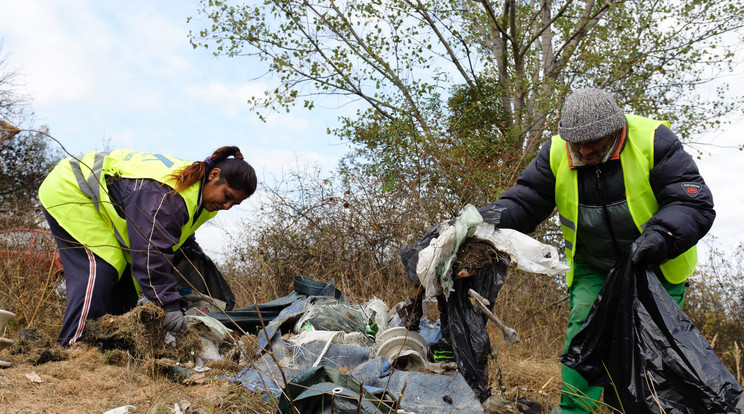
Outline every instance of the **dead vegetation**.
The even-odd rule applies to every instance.
[[[162,310],[153,306],[140,306],[128,316],[104,317],[88,325],[89,339],[66,350],[54,345],[64,310],[64,297],[57,289],[60,276],[53,273],[51,263],[7,260],[0,262],[0,308],[14,311],[18,316],[5,327],[5,336],[17,340],[13,347],[0,351],[0,359],[12,362],[11,368],[0,370],[0,414],[22,412],[35,413],[100,412],[126,405],[136,406],[136,413],[171,413],[176,404],[185,413],[275,413],[275,401],[223,379],[236,374],[242,366],[234,359],[209,365],[210,370],[194,378],[190,359],[198,345],[198,331],[190,330],[178,337],[179,348],[163,347]],[[386,256],[381,254],[371,237],[358,235],[360,222],[348,218],[348,222],[334,225],[332,219],[320,220],[303,234],[281,228],[262,233],[246,228],[246,234],[261,235],[257,243],[237,244],[231,262],[219,264],[236,295],[237,307],[266,302],[289,293],[291,276],[302,274],[323,282],[334,282],[339,289],[354,300],[366,301],[373,297],[382,298],[390,307],[417,295],[404,277],[401,265],[390,246]],[[511,269],[495,303],[494,312],[507,325],[517,330],[522,342],[511,346],[504,345],[502,332],[489,322],[488,329],[493,348],[489,368],[490,385],[494,395],[513,406],[521,399],[539,403],[546,412],[558,401],[561,386],[559,356],[562,350],[568,309],[563,281]],[[695,305],[696,295],[690,295],[687,305],[707,319],[700,320],[705,332],[712,332],[715,326],[728,326],[721,315]],[[465,247],[457,269],[482,266],[476,254],[471,258],[464,253],[483,250],[481,246]],[[242,355],[255,355],[255,337],[241,337]],[[380,232],[394,232],[394,236],[405,240],[404,230],[377,220]],[[730,336],[713,342],[717,351],[719,344],[737,344],[737,324]],[[345,237],[352,237],[357,247],[350,248]],[[721,349],[720,354],[725,356],[730,349]],[[737,372],[737,358],[731,371]],[[706,296],[704,304],[713,300]],[[276,216],[277,222],[287,222]]]
[[[126,353],[122,353],[115,359],[97,347],[86,344],[77,344],[64,352],[63,360],[36,365],[32,358],[28,359],[22,355],[10,356],[13,366],[0,372],[0,413],[102,413],[113,408],[129,405],[136,407],[134,413],[171,413],[177,403],[183,413],[273,413],[273,406],[259,395],[250,393],[241,387],[219,378],[228,372],[216,370],[210,371],[201,381],[188,385],[177,381],[160,370],[154,360],[137,359]]]
[[[126,314],[117,316],[106,315],[94,321],[87,321],[85,328],[86,336],[82,339],[88,343],[99,347],[105,350],[119,349],[128,351],[136,358],[167,358],[179,362],[187,362],[193,359],[193,355],[197,354],[201,348],[201,343],[196,328],[190,329],[176,335],[176,347],[172,346],[166,343],[165,339],[166,333],[161,327],[164,316],[164,310],[151,303],[146,304],[135,308]]]
[[[270,413],[275,411],[273,399],[246,390],[241,386],[231,383],[227,378],[235,376],[242,367],[232,360],[205,363],[207,371],[197,372],[192,361],[200,348],[199,327],[191,327],[176,336],[177,346],[168,345],[163,341],[165,334],[161,327],[164,311],[152,304],[146,304],[125,315],[117,316],[108,315],[86,324],[87,334],[84,341],[69,348],[61,348],[45,333],[29,328],[21,329],[15,337],[17,342],[0,353],[0,358],[12,362],[12,367],[0,371],[0,413],[57,413],[104,412],[121,406],[134,406],[133,413],[171,413],[178,407],[183,413]],[[247,347],[241,350],[255,352],[255,340],[243,339]]]

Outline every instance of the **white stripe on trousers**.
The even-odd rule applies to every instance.
[[[89,249],[85,248],[89,261],[89,269],[88,284],[87,284],[85,297],[77,329],[74,335],[69,341],[69,345],[73,344],[82,336],[85,324],[90,307],[90,304],[95,284],[96,274],[96,264],[95,257]]]

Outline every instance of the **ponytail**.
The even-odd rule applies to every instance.
[[[212,155],[207,157],[204,161],[197,161],[185,168],[171,175],[177,182],[173,192],[178,193],[202,180],[213,168],[220,168],[220,173],[219,182],[226,181],[231,188],[244,191],[249,196],[255,192],[257,185],[257,178],[254,169],[245,161],[243,156],[238,147],[234,146],[225,146],[216,150]]]

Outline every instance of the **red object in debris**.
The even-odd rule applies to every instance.
[[[0,260],[6,260],[12,258],[22,258],[25,260],[40,263],[46,262],[51,264],[55,273],[62,273],[63,269],[56,243],[50,231],[38,229],[14,228],[16,229],[0,230]]]

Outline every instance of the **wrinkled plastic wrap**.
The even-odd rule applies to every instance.
[[[305,276],[294,276],[294,290],[287,295],[266,303],[250,305],[226,312],[211,312],[207,314],[216,319],[229,328],[237,330],[242,330],[250,334],[254,334],[274,319],[286,308],[300,300],[313,296],[341,298],[341,293],[334,284],[317,281]]]
[[[744,413],[743,389],[720,360],[706,340],[666,291],[653,272],[644,267],[635,266],[628,257],[611,271],[581,330],[572,340],[568,350],[560,359],[564,364],[576,370],[592,385],[605,386],[605,399],[615,405],[622,405],[623,412],[634,413],[657,412],[672,413]],[[620,402],[614,401],[617,392]]]
[[[425,290],[426,297],[433,297],[443,294],[447,297],[455,289],[452,274],[452,267],[461,245],[469,239],[475,239],[489,244],[498,251],[508,255],[510,265],[529,272],[553,276],[568,272],[568,268],[561,259],[556,248],[539,242],[531,237],[512,229],[499,229],[488,223],[484,223],[480,214],[472,205],[466,205],[455,219],[437,225],[424,235],[420,241],[413,245],[402,248],[400,254],[410,284],[420,284]]]

